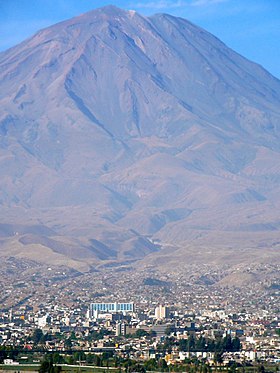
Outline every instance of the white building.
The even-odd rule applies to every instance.
[[[160,305],[155,308],[155,317],[157,320],[164,319],[168,317],[169,310],[168,307],[161,305]]]

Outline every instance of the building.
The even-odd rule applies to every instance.
[[[155,308],[155,318],[158,320],[168,318],[169,315],[169,311],[168,307],[161,305],[159,305],[159,306]]]
[[[115,335],[117,336],[121,336],[121,335],[125,336],[127,333],[127,324],[123,323],[116,323],[116,331]]]
[[[116,312],[129,313],[134,312],[134,304],[133,302],[127,303],[121,303],[116,302],[112,303],[91,303],[90,306],[90,317],[96,317],[100,313],[118,313]]]

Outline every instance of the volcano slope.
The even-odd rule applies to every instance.
[[[61,264],[85,271],[101,263],[113,264],[139,260],[147,256],[157,258],[163,251],[179,261],[189,260],[188,248],[205,250],[210,247],[220,253],[223,248],[237,252],[242,249],[258,251],[259,261],[268,249],[279,252],[280,164],[280,82],[261,67],[240,56],[212,35],[184,19],[162,14],[146,17],[109,5],[42,30],[26,41],[0,54],[0,209],[0,255],[31,258],[40,262]]]

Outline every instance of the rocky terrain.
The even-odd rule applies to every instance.
[[[280,156],[280,82],[261,67],[240,56],[211,34],[183,19],[164,14],[145,17],[133,12],[107,6],[40,31],[30,39],[0,54],[0,255],[32,260],[38,263],[62,265],[84,272],[104,266],[125,265],[141,265],[166,266],[171,261],[175,266],[198,262],[218,263],[270,263],[279,260]]]

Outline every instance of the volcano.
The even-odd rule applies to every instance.
[[[176,256],[177,249],[187,257],[188,248],[224,247],[233,250],[244,248],[265,249],[279,247],[280,221],[280,82],[260,66],[237,54],[214,36],[184,19],[165,14],[145,17],[135,12],[107,6],[44,29],[20,44],[0,54],[0,255],[26,257],[41,262],[63,264],[85,271],[99,264],[129,263],[150,256],[157,257],[165,246]]]

